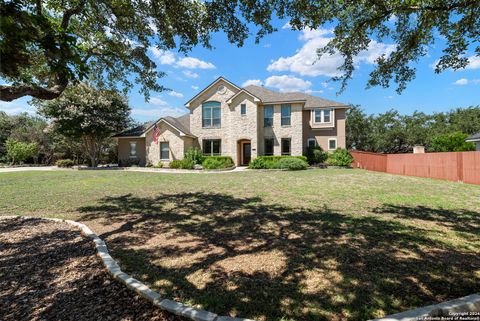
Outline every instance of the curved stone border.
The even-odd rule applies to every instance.
[[[152,290],[147,286],[141,282],[127,274],[121,271],[120,267],[110,255],[105,242],[101,239],[86,225],[75,221],[53,218],[49,218],[22,216],[0,216],[0,219],[5,218],[10,218],[31,219],[33,218],[67,223],[78,228],[84,236],[90,237],[95,244],[97,252],[108,272],[113,278],[124,284],[129,288],[152,303],[159,308],[180,316],[188,318],[197,321],[255,321],[249,319],[220,316],[212,312],[198,309],[170,300],[161,298],[160,294]]]

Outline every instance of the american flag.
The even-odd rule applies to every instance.
[[[153,140],[156,144],[158,142],[159,134],[159,129],[157,125],[155,124],[153,132]]]

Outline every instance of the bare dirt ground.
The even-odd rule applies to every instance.
[[[176,321],[181,319],[160,310],[110,277],[95,254],[95,250],[90,240],[81,235],[79,231],[65,223],[36,219],[0,219],[0,319],[5,321],[30,320],[160,320]]]

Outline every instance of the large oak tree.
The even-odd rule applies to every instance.
[[[126,92],[136,83],[140,85],[141,91],[148,99],[150,91],[161,91],[166,89],[156,81],[165,74],[157,71],[155,63],[147,56],[149,46],[154,45],[161,49],[177,49],[186,54],[195,44],[211,48],[210,39],[212,33],[223,30],[231,42],[240,46],[251,33],[250,28],[255,29],[256,40],[275,30],[271,23],[274,17],[288,19],[293,29],[316,28],[333,23],[335,36],[325,48],[319,48],[318,55],[339,51],[345,59],[340,69],[343,74],[338,79],[345,85],[355,69],[354,57],[368,46],[372,38],[396,43],[396,50],[388,56],[380,57],[368,83],[369,86],[389,86],[392,81],[398,84],[397,91],[402,91],[415,75],[414,65],[440,37],[444,37],[446,45],[436,67],[437,73],[449,68],[463,68],[468,64],[467,52],[473,52],[480,56],[480,0],[343,0],[339,1],[321,0],[234,0],[230,1],[220,0],[201,1],[197,0],[153,0],[147,1],[113,0],[0,0],[0,48],[1,60],[0,75],[8,84],[0,85],[0,100],[9,101],[28,95],[45,100],[57,98],[70,83],[89,77],[98,86],[123,88]]]

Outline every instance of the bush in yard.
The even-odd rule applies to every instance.
[[[249,167],[249,168],[254,169],[280,169],[279,161],[282,159],[299,159],[305,162],[307,162],[307,158],[304,156],[260,156],[250,162]]]
[[[163,168],[163,163],[162,162],[158,162],[157,164],[152,167],[156,168]]]
[[[350,166],[353,161],[354,160],[352,155],[346,149],[342,148],[337,148],[333,153],[329,155],[327,162],[329,165],[338,166]]]
[[[205,157],[204,161],[202,163],[202,167],[205,169],[222,169],[232,167],[234,166],[234,163],[231,157],[227,156],[207,156],[209,157]]]
[[[23,163],[28,159],[34,157],[38,151],[38,147],[37,143],[26,143],[17,141],[9,138],[5,141],[6,154],[9,160],[11,161],[12,165],[16,163]]]
[[[475,151],[475,144],[472,142],[465,142],[465,140],[469,135],[458,131],[449,134],[436,136],[433,137],[430,146],[430,150],[437,152],[452,152],[471,151]]]
[[[74,166],[74,161],[70,159],[59,159],[61,160],[57,160],[55,164],[57,167],[68,168]]]
[[[308,165],[309,164],[305,161],[301,159],[297,158],[281,158],[278,163],[280,169],[293,170],[303,170],[307,169]]]
[[[194,162],[194,164],[202,164],[202,163],[205,158],[202,152],[199,148],[189,148],[185,153],[184,159],[186,159]]]
[[[193,169],[195,164],[193,161],[185,159],[181,159],[183,160],[174,160],[169,163],[169,168],[176,169]]]
[[[314,147],[308,147],[307,149],[307,153],[306,155],[308,163],[312,165],[313,164],[318,164],[323,163],[327,160],[328,156],[328,153],[324,152],[320,146],[316,146]]]

